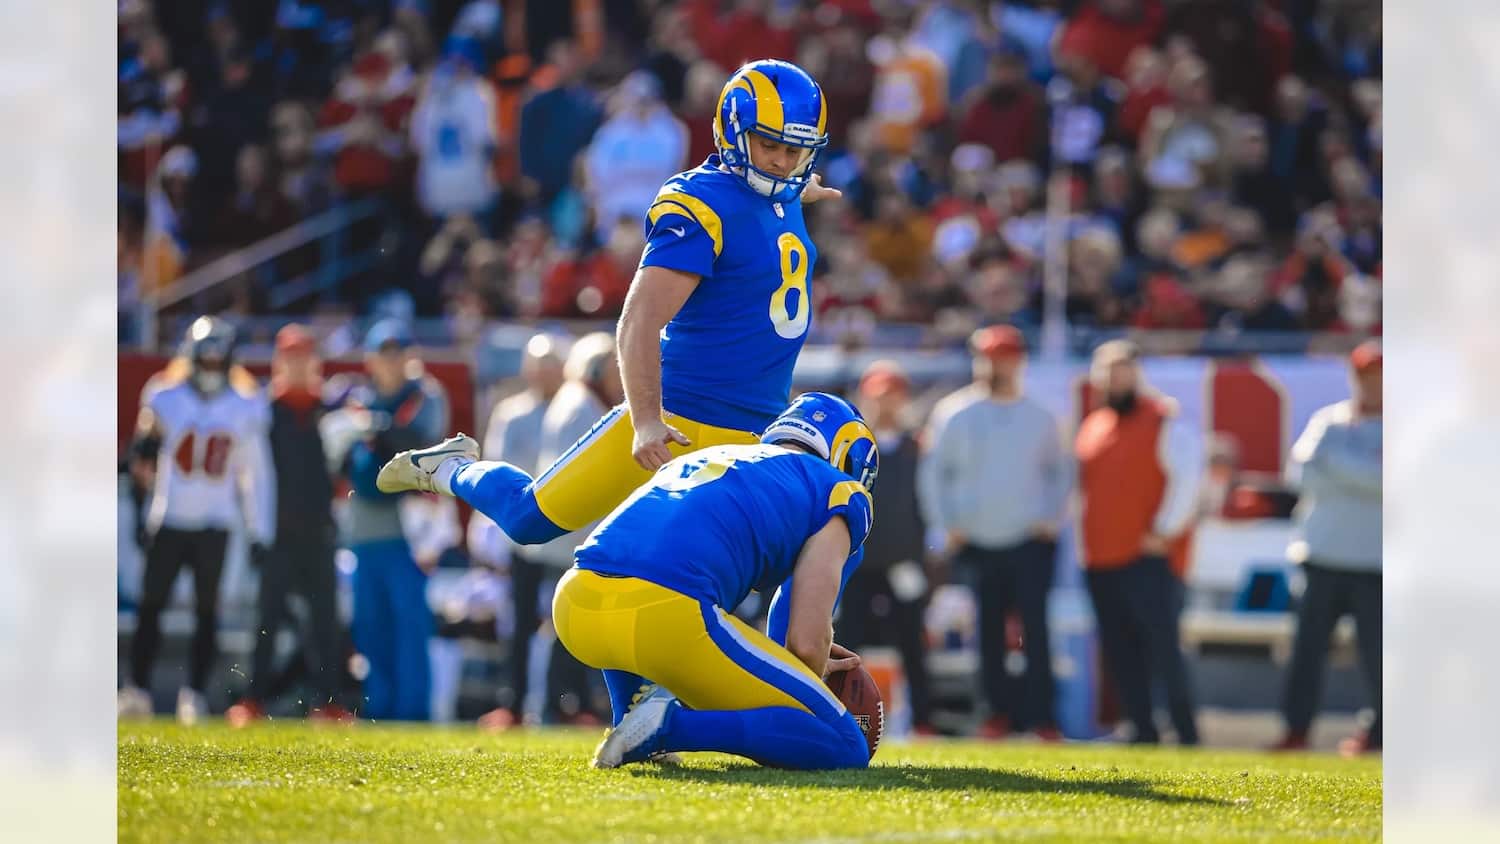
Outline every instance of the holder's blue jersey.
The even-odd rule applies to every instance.
[[[850,559],[845,565],[845,577],[862,556],[861,547],[873,520],[873,507],[868,491],[823,460],[806,452],[775,445],[723,445],[684,455],[665,465],[595,529],[576,554],[577,567],[609,575],[637,577],[731,610],[753,590],[767,592],[780,586],[792,573],[805,542],[833,518],[842,516],[848,524],[851,540]]]
[[[811,324],[809,282],[817,254],[805,227],[801,202],[774,203],[754,192],[736,176],[720,168],[718,155],[711,155],[703,165],[668,179],[646,214],[646,243],[640,266],[656,266],[699,275],[701,280],[677,314],[663,329],[661,340],[663,405],[667,411],[710,425],[759,433],[785,408],[791,393],[793,368]]]

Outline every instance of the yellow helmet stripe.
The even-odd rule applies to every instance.
[[[756,100],[756,123],[770,131],[782,133],[784,125],[784,113],[779,93],[770,79],[759,70],[748,70],[743,73],[741,82],[749,81],[747,86]]]
[[[844,459],[852,445],[858,440],[862,438],[874,439],[873,434],[864,422],[854,418],[842,425],[836,433],[830,446],[830,463],[837,467],[842,466]]]
[[[722,249],[722,223],[720,217],[705,203],[696,197],[684,193],[662,192],[647,212],[649,221],[654,225],[662,215],[677,214],[689,217],[698,223],[711,238],[715,256],[719,255]]]
[[[826,134],[827,116],[827,105],[826,96],[823,96],[820,91],[820,112],[817,127],[817,131],[820,136]]]

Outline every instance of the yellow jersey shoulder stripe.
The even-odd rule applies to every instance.
[[[867,490],[857,481],[851,480],[838,483],[831,490],[828,502],[828,508],[831,509],[846,505],[856,496],[863,496],[866,502],[866,506],[873,516],[873,501]]]
[[[677,189],[670,185],[659,193],[648,211],[648,219],[654,225],[663,214],[675,213],[686,216],[697,222],[712,239],[715,257],[721,253],[723,241],[723,226],[719,215],[703,200]]]

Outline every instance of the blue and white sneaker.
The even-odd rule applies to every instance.
[[[591,764],[598,769],[615,768],[628,763],[651,761],[671,763],[676,761],[675,755],[664,752],[661,742],[669,727],[672,715],[682,706],[674,694],[652,683],[642,687],[630,709],[617,726],[610,730],[597,748]]]
[[[471,462],[479,459],[480,447],[478,442],[464,433],[460,433],[434,446],[423,449],[402,451],[389,460],[381,469],[376,480],[377,487],[381,492],[394,493],[410,491],[439,492],[434,483],[434,472],[448,460],[458,458]]]

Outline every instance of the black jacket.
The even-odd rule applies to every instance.
[[[902,432],[895,448],[881,449],[879,473],[873,494],[874,512],[873,526],[864,545],[864,561],[861,567],[882,571],[903,560],[922,561],[924,556],[925,530],[917,497],[917,469],[920,453],[918,444],[911,432]]]
[[[277,484],[277,541],[325,540],[332,536],[333,524],[332,508],[333,482],[329,474],[322,440],[317,426],[324,410],[319,406],[300,413],[279,399],[271,402],[270,444]]]

